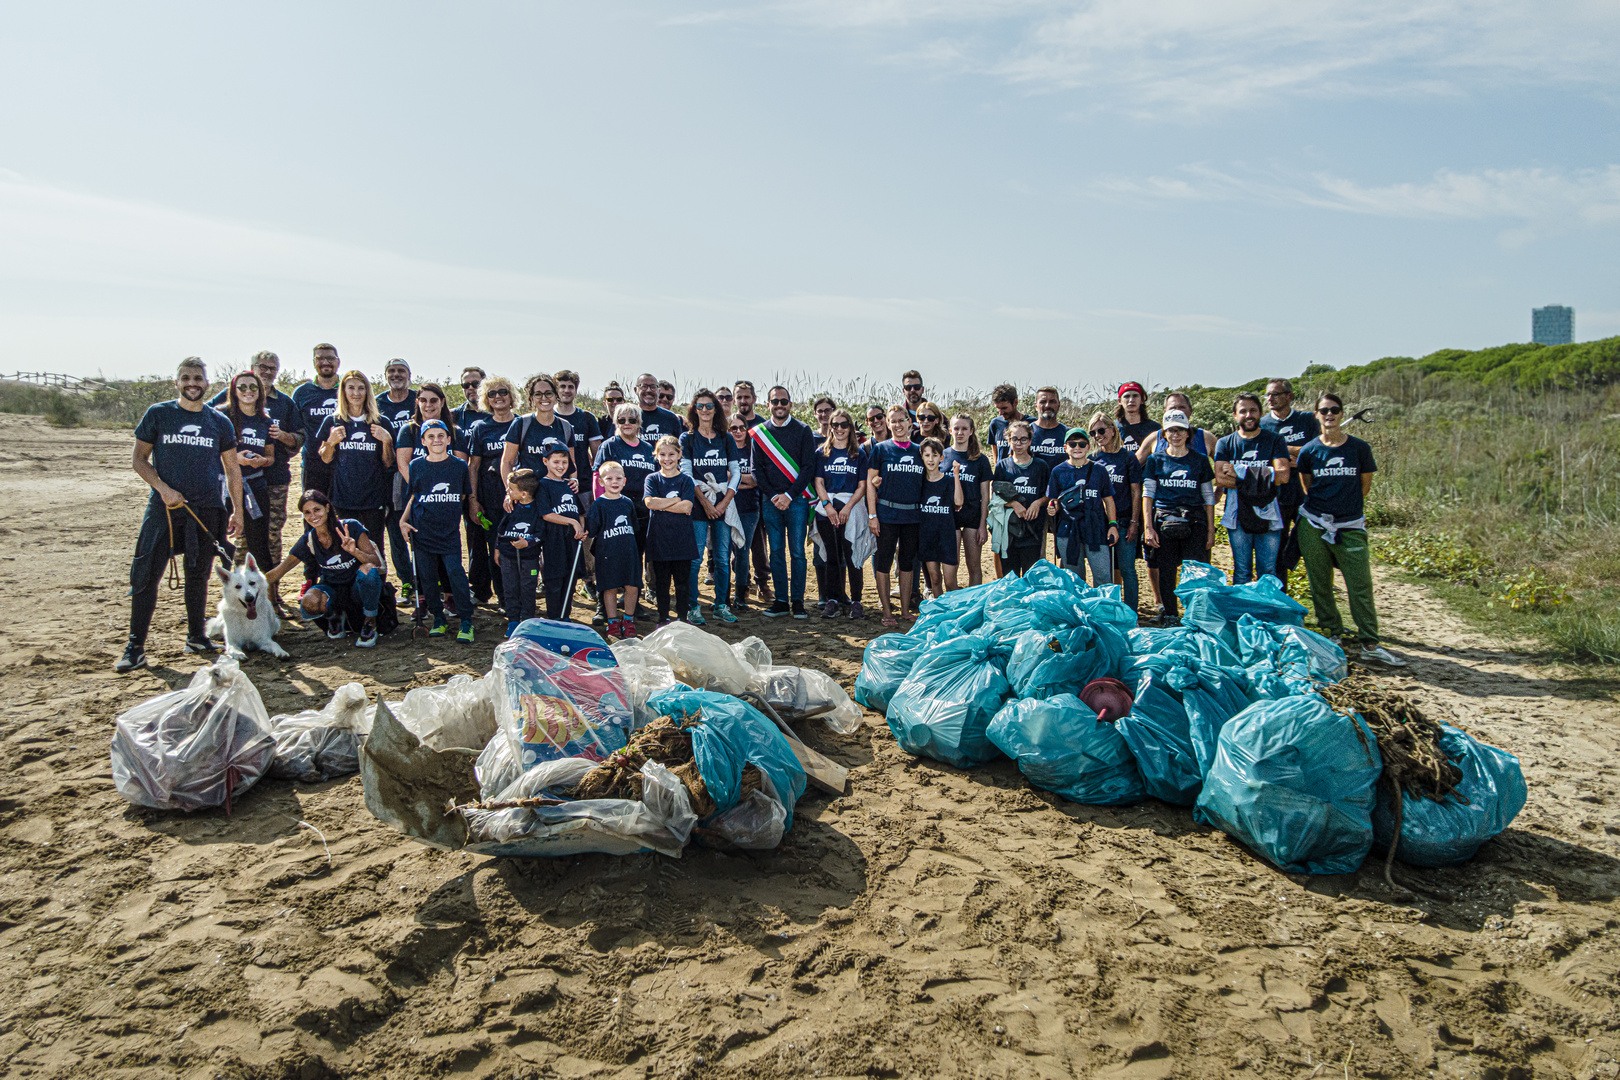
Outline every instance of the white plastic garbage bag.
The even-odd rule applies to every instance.
[[[437,751],[456,749],[476,750],[485,747],[497,729],[497,710],[493,694],[493,681],[489,675],[478,679],[466,674],[457,674],[444,686],[416,688],[407,692],[403,701],[385,703],[397,719],[428,748]]]
[[[763,666],[758,668],[748,688],[775,708],[800,713],[807,713],[830,707],[830,711],[819,714],[829,728],[841,734],[848,734],[859,728],[862,712],[843,688],[829,676],[813,669],[788,666]]]
[[[753,666],[740,658],[724,640],[687,623],[673,622],[644,639],[647,647],[664,657],[669,663],[676,679],[690,687],[735,695],[745,691],[754,672]]]
[[[626,693],[632,709],[633,730],[638,730],[657,718],[656,712],[649,710],[646,704],[649,698],[676,685],[677,681],[669,661],[646,644],[643,639],[615,643],[610,646],[624,678]]]
[[[370,698],[361,683],[352,682],[339,687],[327,704],[319,710],[305,710],[291,715],[281,714],[270,718],[270,729],[275,742],[275,755],[268,771],[269,777],[313,783],[359,772],[359,741],[371,728]]]
[[[117,719],[111,746],[111,769],[116,790],[128,801],[147,807],[188,811],[223,805],[227,807],[255,784],[269,766],[275,750],[266,711],[256,689],[234,660],[226,658],[198,671],[185,689],[169,692],[137,705]]]
[[[773,656],[767,644],[757,636],[751,635],[730,646],[734,653],[746,664],[756,669],[774,664]]]
[[[557,856],[591,851],[628,855],[648,848],[678,859],[697,822],[686,789],[668,768],[649,760],[640,769],[643,779],[643,799],[576,800],[560,805],[465,811],[470,849],[490,854]],[[570,789],[597,763],[580,757],[542,761],[490,801],[500,802],[541,796],[548,788]]]

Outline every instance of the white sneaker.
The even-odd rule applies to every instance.
[[[1365,661],[1377,662],[1393,668],[1403,668],[1409,665],[1405,659],[1397,657],[1381,646],[1364,644],[1361,651],[1361,658]]]

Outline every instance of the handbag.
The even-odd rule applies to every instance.
[[[1155,528],[1163,538],[1178,541],[1188,539],[1193,535],[1194,527],[1191,508],[1183,507],[1155,508]]]

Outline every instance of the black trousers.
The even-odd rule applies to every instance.
[[[504,576],[495,566],[493,557],[498,533],[494,529],[488,530],[470,518],[465,518],[464,523],[468,546],[468,571],[470,588],[476,600],[480,603],[488,602],[492,594],[499,600],[504,596]],[[486,516],[490,517],[492,525],[499,527],[498,517],[502,516],[498,504],[494,511],[485,510]]]
[[[215,554],[224,554],[219,545],[224,536],[226,515],[222,508],[191,508],[204,527],[183,507],[168,511],[154,491],[138,536],[131,571],[132,594],[129,639],[143,646],[149,631],[168,562],[172,554],[181,554],[184,568],[184,597],[189,638],[200,639],[205,636],[207,591]]]
[[[1160,593],[1167,617],[1179,616],[1178,602],[1175,592],[1181,564],[1185,561],[1210,562],[1210,552],[1205,543],[1207,535],[1205,514],[1207,509],[1202,508],[1190,515],[1193,528],[1190,537],[1178,540],[1165,538],[1161,532],[1157,558]]]
[[[690,609],[690,574],[693,560],[651,560],[658,617],[661,623],[669,617],[670,607],[670,588],[673,581],[676,609],[682,617]]]
[[[854,561],[852,547],[841,526],[834,526],[824,517],[815,514],[815,523],[828,554],[824,570],[825,580],[824,602],[829,599],[845,604],[861,599],[864,586],[864,576],[861,566]],[[845,579],[847,574],[849,592],[845,593]]]
[[[243,539],[248,553],[252,555],[261,572],[267,572],[276,565],[270,546],[270,516],[267,490],[263,485],[252,487],[251,493],[260,515],[255,519],[244,507],[244,532]]]
[[[1035,566],[1043,556],[1044,546],[1044,534],[1042,544],[1017,545],[1011,546],[1008,553],[1002,556],[1002,565],[1006,572],[1022,576]]]

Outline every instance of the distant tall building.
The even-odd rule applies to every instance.
[[[1571,344],[1574,340],[1574,309],[1570,307],[1553,305],[1532,310],[1532,342],[1544,345],[1558,345]]]

